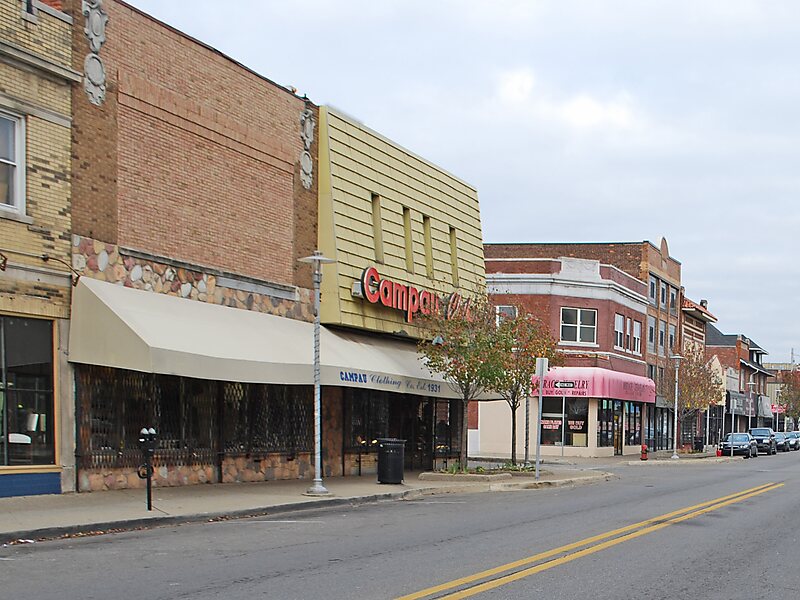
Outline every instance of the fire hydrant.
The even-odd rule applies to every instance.
[[[649,460],[648,459],[648,447],[646,444],[642,444],[641,447],[641,453],[640,460],[645,461]]]

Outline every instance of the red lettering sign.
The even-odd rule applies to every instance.
[[[406,321],[411,323],[415,315],[419,312],[425,315],[441,310],[441,299],[433,292],[426,290],[421,291],[413,286],[409,286],[387,279],[382,278],[375,267],[371,266],[364,270],[361,277],[362,294],[367,301],[372,304],[378,304],[404,312]],[[465,299],[454,292],[447,301],[447,317],[451,318],[458,314],[463,313],[469,316],[469,299]]]

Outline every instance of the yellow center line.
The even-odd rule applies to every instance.
[[[782,487],[784,483],[779,483],[774,485],[706,507],[642,529],[614,539],[606,541],[579,551],[515,573],[440,598],[440,600],[459,600],[470,597],[482,592],[502,586],[549,569],[595,553],[625,542],[662,529],[674,524],[694,518],[703,514],[717,510],[721,508]]]
[[[644,527],[667,520],[682,514],[746,495],[773,486],[773,483],[768,483],[715,499],[679,509],[659,516],[593,536],[531,556],[454,580],[431,587],[398,598],[395,600],[418,600],[439,592],[443,592],[512,570],[521,567],[598,542]]]

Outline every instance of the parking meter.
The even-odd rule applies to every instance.
[[[145,462],[138,468],[138,476],[142,479],[146,479],[147,483],[147,510],[152,512],[152,489],[153,459],[156,447],[157,434],[155,428],[142,428],[140,432],[139,443],[143,456]]]

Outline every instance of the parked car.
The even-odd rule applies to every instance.
[[[775,439],[775,433],[771,428],[759,427],[757,428],[752,428],[748,431],[756,440],[759,452],[770,454],[777,454],[777,447]]]
[[[791,450],[800,450],[800,434],[797,432],[790,432],[786,434],[789,441],[790,446]]]
[[[732,446],[734,455],[742,455],[746,458],[754,457],[758,457],[758,445],[755,438],[748,433],[728,433],[724,439],[721,446],[723,456],[727,456],[731,454],[731,448]]]
[[[777,450],[784,452],[789,452],[790,448],[789,442],[787,438],[785,433],[781,432],[776,432],[775,435],[776,446]]]

